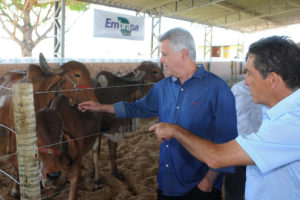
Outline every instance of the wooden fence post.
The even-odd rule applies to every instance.
[[[35,200],[40,199],[41,195],[40,188],[39,166],[37,149],[36,126],[36,122],[34,106],[33,93],[33,87],[31,83],[22,83],[13,85],[13,108],[16,137],[17,142],[18,162],[20,189],[21,200]]]

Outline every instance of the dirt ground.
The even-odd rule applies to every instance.
[[[141,119],[139,128],[134,132],[130,132],[126,133],[123,140],[118,144],[118,157],[117,161],[119,170],[125,175],[126,181],[123,182],[111,175],[111,169],[108,148],[106,140],[104,138],[102,141],[100,156],[100,171],[102,183],[102,189],[93,192],[92,169],[92,162],[91,151],[83,158],[81,170],[82,176],[81,185],[79,190],[78,199],[83,200],[149,200],[156,199],[156,191],[157,185],[156,176],[158,172],[159,148],[159,143],[154,134],[149,132],[148,128],[158,120],[155,117],[150,119]],[[0,172],[0,200],[15,200],[9,194],[13,181],[9,178]],[[8,158],[0,158],[0,168],[13,176],[14,172]],[[67,187],[52,199],[59,200],[64,200],[68,198],[68,184]],[[0,153],[5,152],[5,147],[6,145],[3,137],[0,137]],[[42,197],[45,197],[44,193]]]

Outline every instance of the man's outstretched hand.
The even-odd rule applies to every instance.
[[[168,140],[175,136],[174,135],[178,126],[173,124],[165,123],[159,123],[152,125],[149,129],[149,131],[154,131],[158,139],[162,144],[164,140],[164,139]]]

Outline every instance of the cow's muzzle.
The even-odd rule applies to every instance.
[[[47,173],[46,175],[48,180],[50,180],[50,181],[59,179],[59,178],[61,174],[61,172],[57,172],[53,173]]]
[[[61,172],[56,172],[54,173],[48,173],[46,174],[47,178],[48,179],[43,179],[42,181],[42,185],[44,189],[57,189],[55,188],[59,187],[59,179],[61,175]]]

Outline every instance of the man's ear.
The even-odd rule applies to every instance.
[[[182,58],[185,59],[189,57],[189,53],[187,49],[183,49],[181,50],[182,54]]]
[[[280,84],[281,78],[279,75],[274,72],[271,72],[268,77],[270,82],[271,86],[272,89],[276,89]]]

